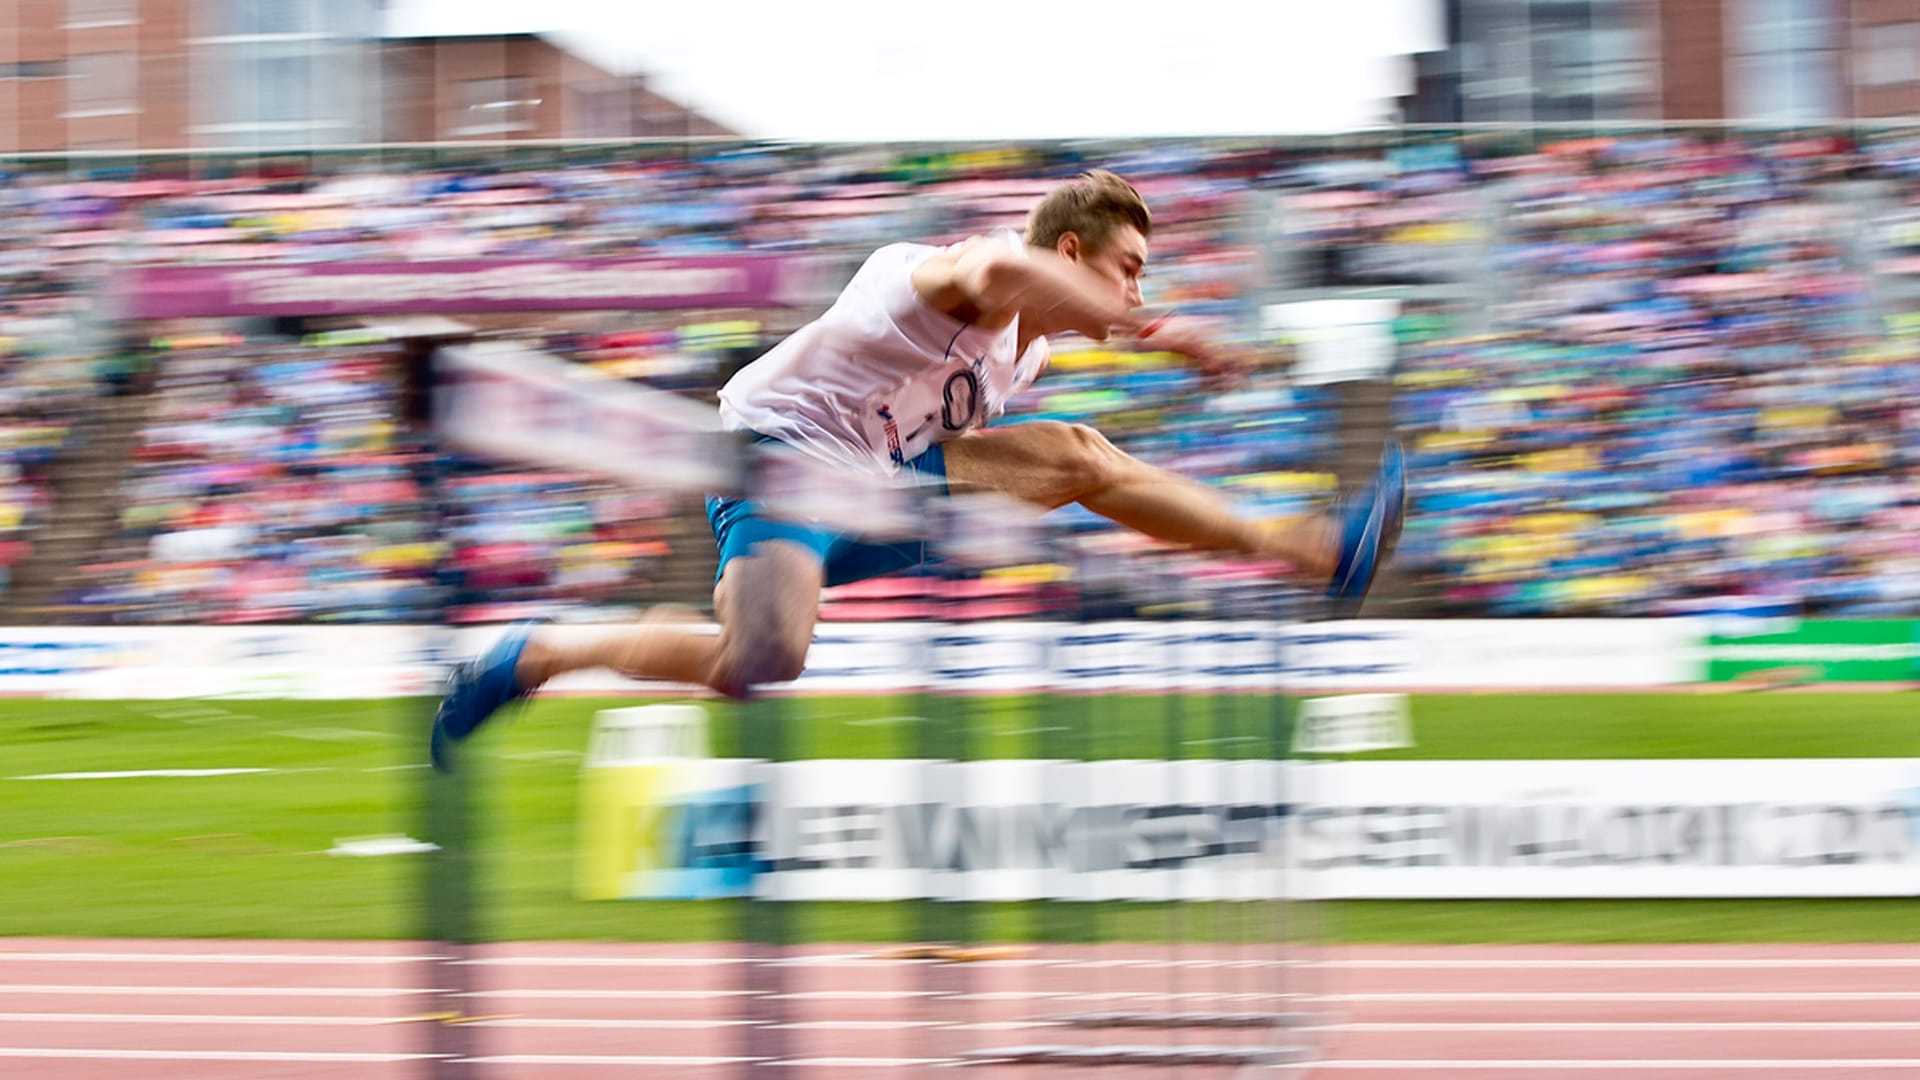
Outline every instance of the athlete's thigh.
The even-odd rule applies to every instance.
[[[722,648],[776,648],[806,652],[817,618],[823,581],[821,560],[815,552],[798,543],[769,539],[756,543],[751,552],[728,560],[714,589],[715,614],[722,631]]]
[[[944,444],[947,478],[955,492],[984,489],[995,491],[1051,509],[1071,502],[1099,486],[1126,456],[1090,427],[1053,421],[1031,421],[972,432]]]

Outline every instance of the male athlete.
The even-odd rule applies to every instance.
[[[1376,477],[1327,516],[1265,522],[1243,520],[1215,491],[1122,453],[1089,426],[1031,421],[986,431],[985,424],[1048,366],[1050,335],[1075,332],[1100,341],[1119,333],[1183,355],[1210,371],[1220,363],[1206,341],[1185,323],[1136,315],[1152,224],[1137,190],[1114,174],[1095,170],[1048,193],[1032,212],[1024,241],[1010,229],[942,248],[903,243],[883,247],[868,259],[829,310],[740,371],[720,392],[722,424],[849,469],[885,473],[958,491],[992,490],[1050,510],[1073,502],[1145,535],[1197,548],[1277,561],[1351,610],[1357,607],[1400,532],[1405,494],[1404,466],[1398,446],[1389,444]],[[488,653],[456,669],[434,723],[432,747],[435,766],[447,768],[451,744],[467,737],[499,708],[568,671],[606,667],[630,678],[700,684],[737,699],[756,686],[798,678],[811,644],[822,588],[895,572],[926,561],[922,544],[878,545],[799,522],[770,520],[751,501],[712,497],[707,504],[721,564],[713,599],[719,634],[655,618],[563,643],[534,623],[516,623]]]

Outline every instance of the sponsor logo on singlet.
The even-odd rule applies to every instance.
[[[883,422],[883,429],[890,460],[897,465],[904,465],[905,461],[897,423],[893,416],[889,405],[880,405],[877,411]]]

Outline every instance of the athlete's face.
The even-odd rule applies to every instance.
[[[1129,225],[1116,228],[1105,244],[1097,249],[1085,247],[1078,242],[1078,237],[1070,233],[1062,236],[1063,248],[1061,254],[1078,262],[1112,284],[1121,298],[1130,308],[1138,306],[1142,300],[1140,284],[1148,256],[1148,241],[1137,228]]]

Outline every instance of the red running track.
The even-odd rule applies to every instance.
[[[465,1068],[445,1073],[494,1080],[606,1080],[639,1077],[824,1079],[942,1074],[961,1051],[1025,1044],[1271,1044],[1272,1034],[1246,1030],[1083,1030],[1052,1019],[1077,1012],[1300,1012],[1317,1019],[1288,1035],[1319,1058],[1313,1066],[1262,1073],[1341,1080],[1634,1077],[1638,1080],[1864,1080],[1920,1076],[1920,946],[1361,947],[1327,950],[1312,963],[1274,964],[1254,947],[1049,946],[1027,959],[962,965],[877,959],[859,945],[795,948],[778,967],[754,966],[724,946],[521,944],[481,948],[462,960],[428,961],[417,943],[0,939],[0,1075],[45,1080],[313,1080],[416,1080],[447,1059]],[[1091,1075],[1125,1080],[1169,1075],[1173,1070],[974,1065],[965,1074],[983,1080]],[[1233,1069],[1188,1067],[1178,1076],[1231,1077]],[[422,1015],[452,1008],[464,1021],[450,1026]],[[431,985],[466,987],[457,999],[428,994]],[[751,973],[778,973],[781,985],[749,983]]]

